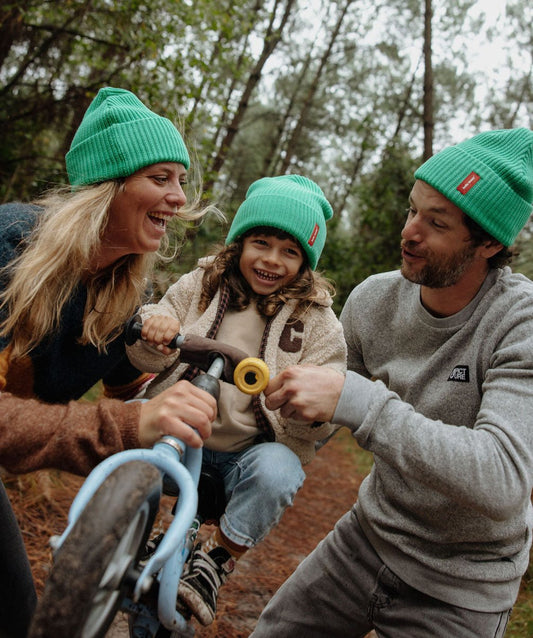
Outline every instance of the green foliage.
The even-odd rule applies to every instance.
[[[32,197],[50,185],[65,182],[64,154],[87,106],[102,85],[115,85],[133,90],[154,109],[179,122],[178,111],[184,116],[192,98],[198,91],[198,79],[205,72],[206,48],[217,42],[221,53],[232,42],[233,59],[228,55],[213,56],[210,86],[217,86],[213,80],[220,68],[217,60],[223,60],[223,72],[229,77],[228,67],[234,66],[236,51],[233,43],[241,32],[240,13],[249,13],[250,1],[228,2],[226,7],[201,0],[194,3],[177,3],[173,0],[155,0],[147,4],[134,0],[75,0],[38,3],[30,0],[2,6],[0,13],[0,129],[3,133],[0,142],[0,200]],[[206,97],[219,104],[223,95],[214,91]],[[253,15],[260,21],[262,13],[256,11]]]
[[[370,273],[396,267],[399,259],[399,236],[413,170],[422,147],[421,105],[423,70],[420,59],[423,43],[423,6],[413,0],[353,0],[341,23],[340,15],[349,0],[328,0],[312,6],[293,0],[186,0],[178,3],[173,0],[64,0],[4,2],[0,16],[0,201],[32,198],[50,185],[65,183],[64,154],[85,110],[101,85],[115,85],[131,89],[153,109],[173,119],[181,129],[209,188],[205,196],[219,205],[230,221],[251,182],[262,176],[278,174],[286,157],[290,158],[286,171],[308,175],[319,183],[334,206],[335,217],[328,225],[328,240],[320,266],[338,285],[337,311],[354,285]],[[521,18],[527,10],[525,0],[513,0],[498,27],[506,35],[507,81],[502,85],[494,79],[487,110],[479,99],[480,80],[487,89],[487,79],[470,72],[466,50],[473,33],[484,33],[484,16],[471,10],[472,0],[458,0],[436,7],[433,27],[435,48],[435,148],[464,137],[473,125],[527,125],[531,90],[530,76],[512,62],[513,45],[530,54],[529,27]],[[180,256],[166,268],[172,277],[195,265],[197,258],[224,236],[227,226],[211,220],[187,232]],[[274,54],[258,67],[259,57],[287,14],[289,18]],[[519,266],[527,272],[533,256],[524,245]],[[223,161],[214,173],[213,162],[222,156]]]
[[[339,429],[335,436],[338,440],[342,441],[343,445],[349,453],[354,463],[354,473],[357,473],[361,475],[366,475],[371,471],[373,464],[373,454],[360,447],[355,440],[352,434],[348,429],[343,427]]]
[[[517,601],[513,609],[505,635],[506,638],[522,638],[533,635],[533,551],[531,551],[529,567],[522,579],[521,587]]]
[[[82,400],[90,402],[94,402],[103,397],[104,393],[103,385],[101,381],[99,381],[83,395]]]
[[[362,260],[362,265],[368,273],[398,267],[400,258],[399,253],[400,233],[405,221],[405,211],[408,206],[409,194],[414,181],[413,174],[419,162],[413,161],[406,148],[400,145],[392,145],[385,149],[382,159],[375,171],[362,179],[358,194],[360,205],[361,226],[358,239],[361,249],[365,248]]]
[[[521,273],[533,280],[533,225],[530,221],[530,223],[519,236],[515,249],[518,254],[515,258],[512,264],[513,270]]]
[[[409,194],[413,183],[413,173],[417,165],[404,147],[392,145],[385,150],[381,161],[371,174],[363,176],[351,199],[353,207],[349,215],[343,219],[330,221],[328,232],[328,240],[320,264],[327,274],[335,280],[337,291],[334,307],[339,311],[353,287],[371,274],[399,268],[400,258],[400,235],[404,223]]]

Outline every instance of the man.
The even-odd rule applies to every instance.
[[[360,446],[374,453],[374,467],[360,488],[358,501],[280,589],[259,618],[253,638],[292,636],[310,638],[364,637],[373,627],[378,635],[399,638],[465,638],[502,637],[528,563],[532,523],[531,492],[533,480],[533,282],[502,265],[510,260],[509,247],[531,214],[533,195],[533,132],[527,129],[487,131],[437,154],[417,169],[401,243],[402,271],[374,275],[353,290],[341,315],[348,347],[348,372],[345,377],[324,367],[290,367],[273,379],[267,389],[267,407],[307,421],[331,421],[350,428]]]

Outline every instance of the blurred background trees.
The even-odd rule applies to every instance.
[[[0,8],[0,201],[32,198],[50,186],[65,182],[64,156],[84,111],[100,87],[110,85],[131,89],[154,110],[176,121],[203,175],[204,197],[218,204],[230,221],[250,183],[261,176],[300,172],[319,182],[337,213],[328,226],[328,240],[320,266],[338,285],[337,310],[353,286],[368,274],[396,267],[399,261],[399,237],[414,169],[425,155],[483,130],[496,127],[532,126],[533,19],[528,0],[502,0],[500,10],[487,16],[485,3],[478,0],[314,0],[149,0],[6,0]],[[227,227],[211,218],[188,235],[189,245],[168,269],[172,277],[191,268],[197,258],[225,236]],[[532,275],[533,252],[526,234],[518,267]]]

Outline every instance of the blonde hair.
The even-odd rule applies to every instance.
[[[99,248],[108,219],[111,203],[123,185],[124,180],[111,180],[99,184],[83,187],[76,190],[61,189],[46,195],[34,203],[43,209],[36,227],[29,238],[21,254],[5,267],[10,281],[0,296],[0,308],[7,311],[7,317],[0,325],[0,336],[9,336],[11,343],[11,357],[16,358],[26,355],[59,327],[62,313],[81,281],[86,285],[87,295],[80,344],[92,344],[105,353],[108,344],[119,335],[125,322],[143,301],[149,275],[159,254],[154,253],[143,255],[132,254],[124,256],[106,268],[93,274],[89,273],[89,267]],[[198,198],[192,204],[179,211],[178,217],[182,220],[194,220],[204,215],[208,209],[197,210]],[[168,239],[162,247],[168,249]]]
[[[282,306],[292,299],[298,300],[292,317],[302,317],[313,305],[322,303],[327,295],[334,296],[335,290],[333,283],[321,274],[312,270],[305,259],[296,277],[286,286],[268,295],[256,295],[252,290],[241,273],[239,263],[243,248],[243,240],[249,232],[262,232],[267,235],[273,235],[282,238],[291,236],[283,231],[273,228],[265,228],[261,227],[252,229],[228,245],[222,245],[217,247],[214,259],[202,265],[204,272],[199,307],[200,312],[204,312],[213,298],[217,290],[223,282],[227,283],[230,293],[228,308],[239,311],[247,308],[253,298],[256,302],[259,313],[266,317],[274,317]]]

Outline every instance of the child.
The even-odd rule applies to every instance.
[[[328,366],[341,371],[346,370],[346,349],[342,328],[331,307],[331,285],[314,271],[326,240],[326,221],[334,214],[321,189],[309,179],[296,175],[260,179],[251,185],[233,220],[224,247],[213,257],[201,259],[197,269],[181,277],[167,292],[159,303],[141,307],[144,343],[139,341],[128,349],[131,362],[142,370],[160,373],[149,386],[145,396],[151,398],[182,378],[193,378],[197,372],[179,361],[179,353],[165,346],[177,332],[193,334],[215,338],[265,360],[273,376],[291,364],[304,363]],[[267,409],[263,397],[245,395],[232,385],[223,382],[212,435],[204,444],[203,463],[216,466],[223,476],[228,503],[219,525],[205,543],[194,548],[179,587],[179,598],[205,626],[215,618],[218,590],[233,570],[235,562],[248,549],[262,540],[279,521],[286,507],[290,506],[305,477],[302,467],[315,456],[315,443],[334,431],[331,423],[305,423],[284,417]]]

